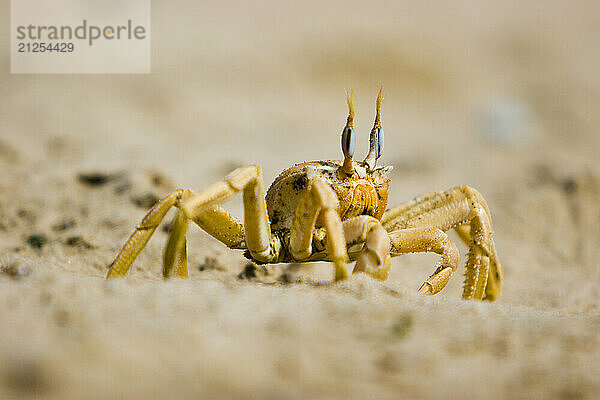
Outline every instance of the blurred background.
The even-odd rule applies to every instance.
[[[412,333],[412,344],[354,349],[363,336],[347,338],[348,346],[367,358],[381,350],[385,380],[372,370],[351,369],[323,383],[310,367],[321,362],[337,365],[326,351],[295,366],[297,376],[284,385],[265,366],[286,352],[275,350],[266,360],[262,354],[279,341],[280,333],[266,333],[265,316],[238,328],[252,333],[259,356],[237,349],[211,360],[225,372],[241,368],[246,377],[234,384],[231,377],[182,389],[181,394],[256,393],[280,398],[329,393],[389,395],[408,393],[416,399],[443,393],[459,396],[478,394],[491,398],[534,395],[592,398],[598,394],[598,355],[597,336],[582,338],[600,324],[600,206],[600,113],[600,4],[596,1],[465,1],[384,2],[176,1],[152,3],[152,73],[148,75],[10,75],[8,28],[0,30],[0,168],[0,250],[3,255],[3,296],[13,306],[1,312],[0,331],[7,340],[0,352],[8,367],[0,371],[6,392],[14,396],[37,394],[60,396],[91,386],[102,398],[125,376],[133,378],[137,359],[156,365],[190,356],[184,348],[148,357],[149,348],[163,349],[182,333],[191,344],[209,339],[183,322],[195,311],[193,302],[262,299],[264,287],[238,288],[238,274],[245,271],[246,259],[192,228],[188,245],[193,281],[181,291],[161,285],[159,264],[163,238],[152,241],[132,271],[133,281],[104,288],[101,277],[148,204],[175,187],[202,189],[239,165],[261,165],[266,186],[285,168],[305,160],[340,159],[340,136],[347,113],[344,89],[355,89],[358,159],[366,154],[378,87],[384,86],[383,126],[387,136],[383,163],[394,166],[390,206],[426,192],[467,183],[483,193],[492,211],[497,249],[505,269],[505,292],[496,304],[471,306],[459,302],[463,266],[444,293],[429,301],[413,294],[430,271],[437,257],[419,255],[394,259],[391,280],[373,289],[364,281],[348,283],[351,290],[375,290],[379,299],[387,288],[402,293],[401,299],[376,300],[375,310],[389,309],[387,301],[409,312],[420,334]],[[199,370],[211,378],[220,374],[192,356],[198,364],[174,361],[178,374],[142,385],[165,372],[143,372],[138,386],[124,385],[127,394],[168,393],[174,381],[188,383]],[[277,266],[271,274],[254,273],[254,281],[269,282],[285,279],[328,279],[332,272],[324,263],[316,266]],[[319,297],[319,290],[293,288],[272,312],[299,323],[286,307]],[[110,341],[143,329],[160,334],[152,341],[135,341],[132,356]],[[174,315],[143,304],[161,302],[166,290],[185,311]],[[506,370],[490,378],[489,385],[470,386],[467,371]],[[191,292],[215,279],[226,285],[207,299]],[[53,353],[49,347],[76,352],[80,368],[63,366],[64,353]],[[64,310],[72,337],[66,345],[55,324]],[[240,340],[227,319],[214,326],[235,344]],[[45,291],[62,306],[50,312],[38,304]],[[474,355],[470,352],[476,336],[492,344]],[[323,289],[343,310],[344,297],[334,289]],[[443,343],[455,334],[456,341],[441,353],[430,343]],[[289,340],[309,341],[307,334],[290,328]],[[107,324],[112,327],[103,339],[89,333]],[[557,338],[545,348],[536,336],[542,333]],[[412,366],[394,366],[396,357],[416,360]],[[310,314],[307,325],[319,325],[326,316]],[[360,306],[352,304],[356,319],[370,312]],[[447,384],[444,393],[431,389],[433,380]],[[10,4],[2,2],[0,14],[8,22]],[[467,307],[468,320],[457,322],[454,316]],[[220,265],[207,280],[198,272]],[[227,205],[241,217],[241,200]],[[424,322],[439,313],[445,324]],[[180,322],[182,332],[160,331]],[[78,371],[93,364],[93,378]],[[478,332],[481,318],[494,321]],[[313,338],[317,349],[330,343]],[[310,304],[328,315],[320,302]],[[125,364],[122,376],[112,369]],[[345,323],[334,318],[332,329]],[[372,323],[390,325],[383,317]],[[90,175],[104,181],[90,184]],[[527,326],[544,328],[532,333]],[[458,352],[462,360],[454,371]]]

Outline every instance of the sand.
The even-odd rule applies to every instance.
[[[9,75],[8,29],[0,31],[0,57],[4,60],[0,88],[0,398],[194,398],[353,399],[514,398],[600,399],[600,157],[599,5],[594,1],[477,2],[345,3],[304,2],[299,6],[277,2],[206,4],[182,1],[154,3],[152,26],[153,60],[151,75]],[[358,156],[365,153],[379,84],[386,86],[383,120],[386,137],[384,163],[394,165],[390,206],[428,191],[467,184],[483,192],[493,213],[496,246],[505,271],[504,292],[495,304],[461,301],[463,263],[444,292],[432,297],[418,296],[415,290],[432,271],[436,255],[411,255],[393,259],[391,278],[382,283],[360,275],[331,286],[332,269],[328,263],[256,266],[191,225],[188,244],[191,279],[162,281],[160,263],[166,232],[159,229],[124,281],[102,280],[116,253],[153,201],[179,186],[201,190],[237,166],[260,164],[266,185],[287,166],[307,160],[340,158],[339,137],[346,115],[344,88],[353,87],[357,97]],[[242,216],[240,198],[226,204],[235,215]],[[8,2],[2,3],[0,13],[8,20]]]

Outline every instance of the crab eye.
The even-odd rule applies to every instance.
[[[356,135],[354,129],[350,127],[346,127],[343,132],[341,142],[343,152],[346,157],[352,158],[355,150]]]
[[[384,132],[382,128],[378,127],[377,130],[376,136],[377,140],[376,151],[376,159],[380,158],[383,154],[384,146]]]

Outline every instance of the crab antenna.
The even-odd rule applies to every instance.
[[[381,123],[381,110],[383,98],[383,86],[381,86],[379,92],[376,103],[376,115],[373,128],[372,128],[369,139],[369,151],[363,162],[367,164],[369,170],[374,170],[376,166],[377,159],[382,155],[378,153],[379,135],[382,134]],[[383,140],[380,142],[383,143]]]
[[[355,144],[355,135],[353,127],[354,111],[354,103],[353,99],[354,93],[353,89],[346,90],[346,96],[349,112],[347,119],[347,121],[342,134],[342,147],[344,158],[342,169],[346,174],[350,175],[354,172],[352,160]]]

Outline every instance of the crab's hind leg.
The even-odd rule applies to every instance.
[[[488,214],[485,206],[474,213],[476,217],[467,224],[457,226],[455,230],[460,238],[469,248],[469,252],[467,256],[467,267],[472,271],[466,275],[465,286],[471,287],[474,294],[473,298],[483,298],[492,301],[499,296],[501,292],[502,276],[503,272],[502,267],[498,260],[494,240],[489,240],[488,255],[484,254],[476,244],[481,241],[477,236],[486,238],[486,232],[491,232],[491,227],[485,223],[489,218],[487,217],[477,216],[477,214]],[[479,271],[476,282],[473,276],[478,269]]]
[[[230,248],[235,249],[245,249],[244,229],[242,224],[236,219],[219,206],[215,206],[197,214],[192,221],[196,223],[203,230]],[[187,223],[188,219],[183,211],[178,211],[170,230],[169,236],[163,257],[163,277],[166,279],[173,277],[188,278],[189,274],[187,265],[186,242]]]
[[[187,254],[186,250],[187,244],[186,238],[187,224],[187,219],[182,211],[178,211],[176,216],[171,226],[168,239],[163,256],[163,267],[162,271],[164,279],[167,279],[173,276],[183,278],[188,278],[189,274],[187,262]]]
[[[173,276],[188,277],[186,249],[186,238],[187,220],[191,220],[208,233],[229,247],[236,249],[249,249],[253,257],[259,261],[268,262],[276,260],[279,254],[280,244],[277,240],[272,240],[263,192],[263,184],[259,169],[256,165],[235,169],[223,180],[196,194],[189,190],[179,190],[170,194],[158,202],[146,215],[120,251],[108,272],[107,279],[125,276],[133,263],[169,210],[174,206],[180,209],[171,229],[163,257],[163,276],[167,278]],[[243,191],[245,227],[237,220],[218,205],[227,200],[240,191]]]
[[[502,269],[497,257],[492,235],[490,212],[485,201],[479,192],[467,186],[461,186],[445,191],[436,191],[417,198],[412,201],[391,209],[386,212],[382,218],[382,223],[388,232],[400,229],[431,227],[438,228],[445,232],[451,229],[457,229],[460,238],[465,240],[469,247],[469,253],[467,257],[467,268],[463,292],[463,298],[493,300],[498,297],[501,291],[502,275]]]
[[[180,208],[188,219],[192,220],[211,235],[224,243],[231,248],[247,248],[254,260],[266,263],[278,261],[280,253],[281,244],[278,239],[271,235],[270,224],[267,213],[262,177],[258,166],[251,165],[234,170],[222,181],[215,184],[203,191],[193,195],[183,201]],[[241,191],[243,195],[244,217],[244,226],[218,206]]]
[[[314,229],[318,221],[325,227],[327,234],[327,249],[329,257],[334,262],[335,272],[335,282],[348,278],[347,264],[349,261],[346,248],[343,226],[337,210],[339,206],[339,202],[335,193],[329,185],[319,178],[310,178],[306,192],[301,196],[296,208],[290,231],[289,250],[293,258],[299,261],[306,260],[312,253],[312,244]]]
[[[491,301],[495,300],[501,293],[502,277],[503,273],[501,264],[499,263],[492,235],[491,216],[487,205],[481,194],[474,189],[467,187],[462,187],[468,197],[470,209],[468,228],[469,238],[464,237],[468,229],[464,225],[457,230],[459,236],[471,248],[467,257],[467,268],[473,271],[470,275],[468,269],[465,281],[463,296],[470,295],[477,299],[483,299]],[[476,279],[474,271],[478,271]]]
[[[164,218],[167,213],[173,206],[178,205],[181,200],[190,195],[190,191],[180,189],[166,196],[154,205],[144,217],[139,225],[138,225],[114,260],[106,276],[107,279],[121,277],[125,276],[132,264]]]
[[[232,216],[220,206],[209,207],[203,211],[199,211],[191,220],[198,225],[202,229],[213,237],[232,249],[246,249],[245,233],[243,224],[236,218]]]

